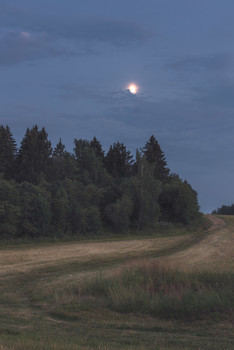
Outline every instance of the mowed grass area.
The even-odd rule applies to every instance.
[[[212,230],[202,233],[183,235],[109,242],[77,243],[68,244],[60,245],[46,245],[39,247],[5,248],[0,251],[1,272],[0,279],[0,302],[1,306],[0,325],[0,350],[7,349],[159,349],[234,349],[233,314],[233,251],[234,217],[227,217],[225,227],[217,220]]]

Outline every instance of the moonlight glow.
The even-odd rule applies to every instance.
[[[138,87],[134,84],[130,84],[128,88],[128,89],[132,94],[136,94],[138,90]]]

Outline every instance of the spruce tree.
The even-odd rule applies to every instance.
[[[62,180],[66,178],[74,178],[76,173],[76,166],[74,156],[67,151],[65,146],[62,142],[61,138],[60,137],[59,141],[53,151],[51,164],[49,178],[53,181],[58,180]]]
[[[158,198],[161,191],[161,187],[162,183],[154,177],[154,167],[145,159],[144,155],[142,156],[138,150],[136,156],[136,164],[137,172],[135,176],[131,178],[132,186],[131,192],[133,197],[134,209],[132,219],[136,226],[137,230],[143,229],[147,227],[153,227],[158,222],[160,214],[160,210],[158,202]]]
[[[64,144],[62,142],[61,138],[60,138],[58,143],[54,149],[53,152],[53,158],[64,158],[65,154],[65,148],[66,148]]]
[[[13,177],[14,173],[14,166],[15,158],[17,150],[16,143],[10,130],[9,126],[4,127],[2,124],[0,127],[0,172],[4,177],[8,179]]]
[[[104,151],[103,151],[101,143],[98,141],[96,137],[94,137],[90,143],[90,146],[94,149],[96,156],[100,157],[103,161],[104,157]]]
[[[62,142],[61,138],[60,137],[59,141],[53,151],[52,158],[52,163],[50,175],[50,179],[53,181],[54,180],[58,180],[63,179],[66,177],[66,173],[65,156],[66,155],[65,146]]]
[[[133,157],[130,152],[126,148],[124,144],[118,142],[113,144],[110,148],[105,158],[105,162],[106,168],[110,174],[114,177],[127,177],[131,175],[132,171]]]
[[[91,145],[89,141],[80,139],[79,140],[75,139],[74,142],[75,147],[74,148],[75,159],[77,164],[77,170],[79,179],[86,185],[92,183],[96,185],[102,185],[108,182],[107,172],[103,166],[103,162],[100,156],[98,156],[95,150]]]
[[[19,182],[26,181],[30,182],[34,184],[38,184],[41,180],[47,178],[49,170],[49,165],[50,159],[52,152],[51,143],[48,139],[47,133],[44,127],[39,131],[37,124],[31,129],[27,128],[26,132],[22,141],[17,157],[17,179]]]
[[[164,182],[167,180],[170,171],[167,167],[167,163],[165,155],[155,137],[152,135],[148,141],[146,143],[144,148],[143,149],[143,153],[145,157],[145,158],[149,163],[154,165],[154,172],[155,178]]]

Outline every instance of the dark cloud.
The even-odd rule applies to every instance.
[[[99,43],[109,44],[113,46],[129,48],[136,47],[142,44],[153,35],[152,31],[146,29],[136,22],[106,18],[77,16],[59,17],[54,14],[53,19],[45,14],[41,19],[39,14],[31,12],[30,13],[24,10],[19,7],[2,4],[0,16],[2,26],[13,28],[20,28],[23,30],[32,31],[38,33],[46,33],[55,39],[62,38],[75,41],[87,45],[91,45]]]
[[[2,35],[0,38],[0,65],[10,65],[26,61],[30,61],[53,56],[68,55],[78,55],[97,54],[101,50],[105,50],[110,46],[127,49],[137,47],[146,41],[151,35],[153,34],[136,23],[130,21],[118,20],[103,18],[52,18],[45,16],[42,18],[38,15],[21,9],[14,6],[8,6],[3,3],[0,7],[0,18],[2,29]],[[21,35],[28,32],[28,36]]]
[[[193,162],[203,164],[212,164],[216,167],[216,159],[219,158],[219,164],[223,163],[228,164],[230,161],[230,153],[225,152],[232,143],[234,145],[232,133],[234,125],[232,109],[225,111],[225,124],[223,121],[223,108],[217,108],[217,106],[208,106],[199,102],[185,102],[173,101],[157,102],[144,99],[144,100],[137,99],[133,105],[116,105],[108,107],[103,114],[106,119],[115,120],[124,124],[126,128],[134,127],[149,135],[154,133],[167,148],[172,159],[176,161],[184,160],[188,168]]]
[[[117,46],[129,47],[136,46],[142,43],[148,39],[151,33],[140,26],[139,24],[128,21],[108,19],[99,19],[91,18],[84,20],[78,19],[69,23],[56,23],[47,27],[48,32],[52,34],[89,43],[96,42],[101,42],[106,43]]]
[[[26,61],[33,61],[47,57],[63,55],[67,53],[64,49],[56,47],[52,42],[48,36],[44,34],[38,35],[31,34],[28,32],[23,31],[21,32],[9,32],[5,34],[0,37],[0,66],[8,66],[12,65]]]
[[[205,89],[201,87],[197,90],[199,96],[195,99],[205,105],[212,105],[222,107],[224,108],[223,112],[223,114],[225,110],[225,116],[226,114],[225,108],[226,109],[232,109],[232,114],[234,111],[234,81],[225,80],[221,81],[220,81],[216,84]]]
[[[177,82],[179,79],[185,83],[190,92],[190,96],[192,100],[206,106],[213,105],[225,108],[234,108],[234,53],[217,53],[210,55],[198,55],[175,60],[165,64],[163,68],[169,69],[175,72]]]
[[[58,96],[65,99],[82,99],[91,101],[100,104],[108,106],[117,105],[135,105],[138,101],[142,101],[147,100],[143,93],[133,94],[127,89],[125,90],[120,90],[110,91],[110,89],[106,88],[101,89],[100,86],[85,86],[71,85],[67,84],[60,87],[61,94]]]
[[[208,55],[196,55],[179,59],[174,60],[165,64],[164,68],[168,69],[168,68],[172,69],[177,72],[181,73],[182,72],[190,72],[191,74],[195,74],[201,70],[206,72],[219,73],[224,73],[234,68],[234,53],[215,53]]]

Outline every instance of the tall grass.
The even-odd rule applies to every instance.
[[[134,313],[147,314],[155,317],[180,319],[185,320],[191,320],[224,315],[229,315],[233,312],[234,300],[234,275],[231,273],[212,273],[210,272],[188,273],[171,270],[154,263],[149,263],[130,267],[123,270],[118,274],[107,278],[100,275],[78,287],[73,286],[72,291],[84,302],[85,298],[90,298],[94,301],[95,306],[104,307],[122,313]]]

